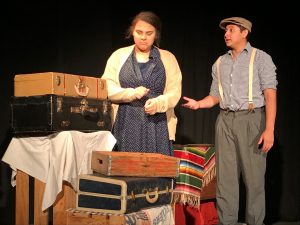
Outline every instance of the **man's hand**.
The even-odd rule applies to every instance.
[[[183,107],[188,108],[194,110],[196,110],[200,108],[199,106],[199,102],[195,100],[184,96],[183,99],[187,101],[188,102],[186,102],[183,104],[182,105]]]

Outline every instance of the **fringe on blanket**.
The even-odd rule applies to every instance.
[[[203,179],[202,185],[202,189],[203,188],[209,184],[216,176],[216,167],[214,166],[208,170]]]
[[[200,207],[200,196],[196,196],[192,194],[180,192],[175,192],[174,191],[173,196],[174,203],[186,204],[188,205],[199,209]]]
[[[187,204],[190,206],[200,209],[201,196],[201,192],[199,192],[199,195],[197,195],[190,193],[182,191],[176,191],[176,187],[173,193],[173,199],[174,203]],[[208,170],[203,179],[201,190],[211,182],[216,176],[216,167],[214,166]]]

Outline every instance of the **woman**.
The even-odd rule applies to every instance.
[[[130,46],[121,48],[115,51],[109,58],[102,78],[107,79],[108,91],[108,97],[114,104],[114,123],[112,132],[117,140],[116,151],[159,153],[167,155],[173,155],[172,147],[172,143],[175,139],[177,120],[174,112],[174,108],[177,104],[181,96],[181,83],[182,75],[177,61],[174,55],[168,51],[158,48],[161,34],[161,22],[157,15],[152,12],[141,12],[135,16],[128,30],[127,38],[133,38],[134,44]]]

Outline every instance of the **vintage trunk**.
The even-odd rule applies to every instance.
[[[105,175],[110,176],[130,176],[153,177],[177,177],[179,174],[179,167],[180,159],[174,157],[156,153],[150,153],[128,152],[117,152],[97,151],[93,151],[91,164],[92,170]]]
[[[30,96],[52,94],[63,96],[82,97],[101,99],[107,99],[107,93],[106,80],[94,77],[52,72],[43,72],[45,73],[23,74],[15,75],[14,80],[14,96],[20,97],[21,96]]]
[[[78,188],[76,204],[77,209],[94,211],[106,213],[122,213],[120,214],[136,212],[142,209],[169,204],[172,202],[173,180],[172,178],[158,178],[136,177],[110,177],[99,174],[93,174],[91,175],[80,175],[78,184]]]
[[[100,213],[96,213],[92,211],[81,211],[74,209],[68,209],[67,212],[67,224],[65,225],[126,225],[125,217],[124,215],[108,214]]]
[[[168,204],[166,205],[158,206],[146,209],[141,210],[127,214],[121,214],[109,213],[97,212],[93,210],[80,210],[76,208],[71,208],[67,209],[67,225],[143,225],[158,224],[162,225],[162,223],[166,225],[175,225],[174,216],[174,204]]]
[[[17,134],[25,133],[31,133],[52,132],[70,130],[86,131],[86,132],[102,130],[111,130],[112,124],[112,115],[111,102],[107,100],[92,99],[73,97],[50,95],[44,95],[40,96],[20,97],[13,96],[11,100],[11,111],[12,115],[11,122],[12,131]]]

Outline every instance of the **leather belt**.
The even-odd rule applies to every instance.
[[[247,110],[249,109],[237,110],[235,111],[228,108],[222,109],[224,108],[220,108],[220,110],[225,112],[225,114],[231,113],[235,113],[248,112],[254,112],[258,110],[259,111],[261,111],[265,109],[265,106],[261,106],[263,107],[255,108],[251,111]]]

